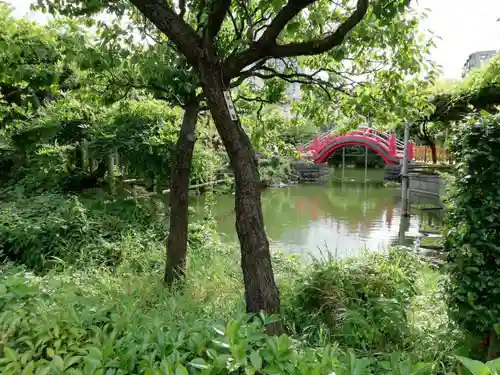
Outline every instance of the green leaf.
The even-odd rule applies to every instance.
[[[300,23],[298,22],[291,22],[286,25],[286,31],[291,34],[297,33],[299,31],[300,27]]]
[[[65,369],[67,369],[74,365],[82,360],[82,357],[80,356],[71,356],[73,357],[66,358],[65,363]]]
[[[491,372],[489,367],[485,364],[479,361],[460,356],[456,356],[459,361],[473,374],[471,375],[491,375]]]
[[[277,12],[282,8],[283,4],[283,0],[272,0],[271,3],[274,12]]]
[[[51,367],[50,366],[46,366],[44,367],[38,367],[35,374],[38,375],[46,375],[50,373],[51,369]]]
[[[46,353],[49,358],[54,358],[55,354],[54,349],[49,347],[49,348],[46,349]]]
[[[6,358],[7,359],[12,362],[15,362],[17,359],[17,352],[12,349],[11,348],[6,346],[5,348],[4,346],[4,354]]]
[[[92,346],[87,348],[88,350],[88,357],[102,361],[103,357],[102,351],[98,348],[94,346]]]
[[[22,375],[33,375],[34,373],[35,365],[36,364],[32,361],[27,364],[27,365],[23,370]]]
[[[64,362],[62,358],[58,355],[55,355],[53,359],[53,362],[58,370],[62,373],[64,370]]]
[[[260,370],[262,367],[262,359],[260,355],[257,351],[252,351],[249,357],[250,361],[252,365],[256,370]]]
[[[210,367],[203,358],[195,358],[188,364],[192,366],[192,367],[200,369],[207,369]]]
[[[187,369],[183,366],[179,364],[176,369],[175,374],[176,375],[189,375]]]
[[[491,370],[492,374],[499,372],[500,368],[500,358],[497,358],[497,359],[490,361],[489,361],[486,363],[487,365]]]

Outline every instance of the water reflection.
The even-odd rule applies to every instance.
[[[421,221],[428,220],[428,211],[415,210],[409,219],[401,218],[401,189],[383,187],[379,180],[378,182],[346,183],[331,183],[327,185],[301,185],[277,189],[270,189],[263,192],[262,199],[266,229],[273,247],[283,249],[291,253],[305,253],[317,258],[326,251],[338,258],[355,255],[363,248],[372,251],[382,250],[393,244],[411,244],[413,240],[407,233],[418,233]],[[234,225],[234,196],[226,195],[218,198],[213,210],[214,215],[218,223],[218,231],[225,234],[226,241],[237,241]],[[199,215],[203,215],[203,197],[196,197],[193,203]],[[418,203],[438,204],[431,199],[422,198]]]

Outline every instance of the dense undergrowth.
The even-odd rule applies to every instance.
[[[238,251],[233,245],[222,245],[212,237],[213,227],[211,219],[190,225],[188,276],[184,289],[171,293],[161,282],[164,267],[165,209],[159,200],[112,200],[104,193],[95,191],[81,196],[49,194],[34,197],[12,196],[0,204],[2,222],[0,232],[3,262],[0,273],[0,368],[1,374],[228,374],[232,373],[293,374],[446,374],[454,368],[460,335],[449,326],[445,307],[438,293],[439,272],[409,254],[397,249],[384,254],[368,254],[362,259],[322,262],[306,266],[300,258],[276,253],[273,260],[282,295],[282,319],[289,336],[267,337],[262,324],[275,317],[262,317],[260,324],[245,315],[242,283]]]

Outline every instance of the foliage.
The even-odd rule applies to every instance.
[[[432,87],[429,93],[430,101],[434,108],[432,112],[423,117],[431,121],[445,125],[449,125],[450,122],[461,120],[469,114],[481,110],[486,110],[490,112],[496,112],[495,107],[500,104],[500,55],[493,58],[483,67],[475,69],[461,82],[444,82]]]
[[[3,1],[0,5],[0,99],[0,128],[5,127],[14,120],[25,120],[30,118],[40,107],[61,96],[62,93],[78,86],[78,76],[74,59],[75,54],[86,40],[86,36],[81,30],[78,23],[66,19],[54,21],[44,26],[38,24],[27,19],[17,19],[12,17],[10,9]]]
[[[267,185],[281,184],[289,182],[292,178],[292,167],[290,162],[287,158],[283,158],[279,156],[273,156],[268,159],[263,159],[259,160],[259,169],[261,180]]]
[[[115,373],[145,373],[149,368],[161,373],[166,366],[173,374],[177,370],[191,374],[206,373],[215,374],[259,371],[268,374],[327,374],[408,375],[446,373],[438,370],[436,359],[425,354],[436,338],[426,331],[428,342],[414,341],[412,347],[387,346],[384,350],[350,351],[352,337],[339,335],[320,342],[307,335],[270,337],[263,333],[262,323],[243,314],[242,288],[237,256],[233,249],[207,240],[192,248],[189,254],[189,275],[182,293],[171,293],[159,284],[163,254],[162,246],[146,242],[136,231],[125,238],[120,245],[124,258],[118,266],[108,270],[101,267],[75,268],[67,264],[61,273],[52,271],[41,277],[7,264],[0,267],[0,349],[4,354],[0,362],[0,370],[6,374],[22,373],[26,368],[36,371],[49,367],[48,374],[57,373],[63,365],[67,373],[91,374],[93,365],[105,373],[114,369]],[[275,254],[273,258],[277,272],[283,279],[282,291],[290,295],[303,291],[301,280],[293,281],[294,275],[305,271],[301,259]],[[416,261],[410,257],[396,258],[384,259],[386,270],[395,276],[404,269],[410,275]],[[429,300],[418,311],[426,312],[421,323],[429,329],[429,316],[436,320],[435,301]],[[344,296],[354,299],[343,315],[359,314],[361,305],[356,294],[346,292]],[[378,331],[379,327],[371,322],[367,325],[350,325],[348,329],[359,330],[358,335],[367,330]],[[375,287],[366,286],[368,292],[392,289],[380,283]],[[324,329],[314,317],[309,319],[310,328]],[[349,267],[344,273],[361,274],[353,267]],[[408,283],[401,274],[395,282]],[[421,268],[419,264],[414,270],[420,274]],[[406,299],[404,292],[397,297]],[[425,284],[423,292],[431,285]],[[296,305],[284,307],[297,309]],[[353,289],[345,283],[344,288]],[[306,313],[295,311],[305,317]],[[391,310],[385,316],[392,316]]]
[[[481,339],[498,330],[500,311],[500,289],[498,288],[500,252],[497,245],[500,241],[498,228],[500,221],[498,216],[500,204],[498,193],[500,189],[500,177],[498,148],[500,143],[500,116],[483,113],[472,116],[455,128],[451,143],[451,150],[458,161],[448,194],[446,212],[446,227],[445,248],[447,252],[447,267],[450,277],[447,293],[451,317],[475,337]]]
[[[500,369],[500,359],[493,360],[486,363],[482,363],[482,362],[467,358],[459,356],[457,358],[472,375],[495,375],[499,373]]]
[[[319,331],[307,332],[310,326],[323,327],[334,341],[339,338],[349,347],[366,350],[380,350],[390,345],[401,346],[408,336],[408,320],[406,309],[412,297],[416,294],[415,281],[421,265],[413,258],[395,250],[386,255],[376,254],[367,254],[361,259],[353,259],[316,263],[313,270],[304,279],[299,281],[290,311],[284,313],[289,316],[290,322],[300,334],[318,335]]]
[[[159,207],[152,201],[117,201],[108,203],[104,201],[112,197],[94,195],[86,197],[69,196],[47,193],[33,197],[12,196],[0,205],[0,256],[25,265],[40,272],[61,262],[73,264],[78,263],[91,263],[115,266],[122,260],[121,248],[116,244],[128,233],[156,225]],[[163,239],[164,231],[158,229],[153,235]]]
[[[293,112],[306,117],[317,126],[323,127],[347,123],[351,126],[368,121],[382,125],[400,122],[426,107],[427,101],[422,86],[434,81],[436,74],[434,65],[426,56],[433,43],[430,36],[420,32],[418,24],[427,15],[409,7],[407,1],[381,2],[372,3],[364,18],[348,35],[344,43],[321,54],[309,56],[295,56],[274,59],[270,49],[267,64],[257,64],[239,77],[240,73],[236,71],[234,96],[240,112],[244,114],[249,104],[289,105]],[[162,33],[131,4],[125,1],[114,2],[81,0],[74,2],[55,0],[39,1],[38,9],[84,21],[96,26],[101,43],[87,52],[93,57],[99,76],[99,86],[112,96],[136,88],[146,89],[157,97],[178,104],[189,92],[201,84],[185,60],[171,43],[167,43]],[[221,28],[215,40],[215,49],[222,62],[238,56],[260,36],[265,25],[279,13],[284,2],[267,3],[252,1],[247,3],[232,3],[229,9],[231,16],[223,15]],[[334,7],[327,1],[314,1],[290,21],[276,37],[276,42],[286,45],[292,42],[324,38],[326,30],[334,29],[350,15],[356,7],[354,1],[347,1]],[[204,30],[209,14],[215,11],[199,0],[177,14],[196,30]],[[289,96],[293,84],[300,84],[300,102],[285,96],[286,91]],[[406,77],[416,77],[421,71],[425,72],[425,79],[407,81]],[[103,12],[109,12],[105,22],[97,17]],[[143,43],[135,43],[139,35]],[[115,59],[116,53],[123,58]]]
[[[80,146],[82,141],[89,138],[95,126],[98,113],[89,103],[82,103],[73,96],[68,96],[65,100],[61,100],[50,103],[39,110],[37,116],[32,118],[28,121],[24,121],[4,132],[7,141],[12,151],[1,155],[4,159],[11,160],[11,167],[5,171],[7,179],[15,181],[24,179],[24,185],[29,187],[33,191],[50,189],[59,186],[69,175],[73,173],[80,158]]]
[[[60,100],[40,110],[40,116],[24,123],[6,134],[7,152],[2,152],[2,159],[11,166],[10,176],[15,181],[22,179],[25,186],[29,186],[31,191],[60,189],[68,178],[78,173],[92,174],[94,168],[91,163],[106,163],[108,155],[116,152],[120,155],[118,168],[129,177],[141,178],[149,181],[156,179],[159,187],[167,185],[170,175],[170,166],[178,135],[182,111],[178,108],[171,109],[162,102],[149,99],[139,101],[129,100],[117,103],[107,108],[100,108],[91,103],[82,102],[73,96],[69,96],[64,100]],[[219,154],[212,152],[212,146],[201,131],[200,142],[196,145],[192,165],[191,179],[193,183],[211,181],[215,172],[221,168],[222,160]],[[82,156],[82,150],[87,154]]]
[[[181,114],[181,110],[172,110],[163,103],[157,101],[150,100],[146,101],[127,101],[113,105],[105,115],[101,125],[96,129],[94,138],[89,143],[90,153],[104,159],[113,150],[120,155],[120,162],[128,176],[152,180],[156,177],[160,183],[166,183],[170,175],[170,167],[178,135]]]
[[[127,306],[103,305],[96,311],[92,311],[92,299],[87,296],[79,297],[70,289],[63,294],[52,298],[45,290],[53,289],[54,282],[46,285],[27,280],[18,274],[7,277],[3,284],[4,288],[0,301],[3,306],[2,318],[4,337],[2,347],[4,354],[0,367],[3,374],[14,374],[24,371],[46,371],[51,374],[60,372],[88,374],[113,372],[119,374],[131,373],[222,374],[236,374],[240,372],[270,374],[294,374],[309,373],[312,369],[322,374],[334,370],[343,375],[348,368],[340,365],[334,349],[330,347],[319,350],[300,350],[294,342],[286,336],[272,337],[265,335],[260,324],[245,323],[245,319],[229,321],[224,327],[212,329],[199,324],[175,329],[166,325],[158,315],[155,319],[126,310]],[[38,299],[50,307],[52,324],[40,310]],[[24,306],[22,312],[18,310],[20,305]],[[357,366],[364,364],[358,360]]]

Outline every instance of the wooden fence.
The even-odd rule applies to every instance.
[[[415,146],[414,151],[413,160],[420,162],[429,163],[433,163],[431,148],[428,146]],[[436,146],[437,164],[449,164],[451,161],[449,154],[445,148]]]

